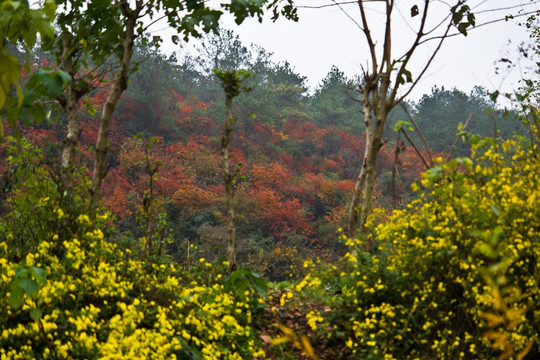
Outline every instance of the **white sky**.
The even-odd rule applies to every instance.
[[[254,43],[273,53],[276,61],[287,61],[292,64],[297,72],[307,77],[309,85],[315,87],[328,72],[332,65],[336,65],[349,76],[361,74],[361,65],[367,65],[369,55],[363,34],[356,24],[338,8],[331,7],[322,9],[299,9],[300,19],[298,23],[281,19],[274,23],[268,18],[261,24],[251,18],[238,27],[229,17],[224,20],[223,27],[234,30],[246,45]],[[447,88],[456,87],[468,93],[476,84],[492,90],[510,91],[519,78],[519,70],[504,79],[500,76],[496,76],[494,62],[501,57],[516,57],[516,46],[523,41],[528,41],[528,35],[524,28],[517,25],[518,21],[525,21],[524,17],[514,20],[498,22],[471,30],[468,37],[456,36],[447,40],[428,71],[411,95],[410,99],[418,99],[422,94],[429,93],[434,85],[443,86]],[[407,45],[411,43],[412,30],[420,21],[420,16],[410,18],[410,8],[416,4],[422,9],[423,0],[397,0],[401,10],[395,12],[392,47],[394,58],[399,57]],[[502,17],[510,11],[482,12],[487,9],[503,8],[516,5],[525,5],[528,11],[540,9],[540,0],[470,0],[469,4],[476,14],[477,25]],[[410,67],[413,77],[418,74],[420,65],[424,65],[436,43],[430,43],[418,53]],[[368,14],[373,21],[374,32],[377,33],[376,27],[384,23],[380,17],[381,2],[374,2],[371,6],[372,10]],[[344,10],[360,23],[358,5],[343,5]],[[436,15],[441,19],[448,13],[448,8],[440,1],[434,1],[432,6],[438,7]],[[296,3],[303,5],[315,5],[333,2],[329,0],[300,0]]]

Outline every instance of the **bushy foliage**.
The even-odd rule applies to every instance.
[[[98,213],[94,219],[78,211],[86,205],[77,196],[71,197],[76,205],[63,203],[65,193],[56,191],[55,184],[41,166],[33,168],[31,159],[40,159],[40,153],[25,143],[19,157],[10,157],[11,164],[28,163],[28,171],[15,183],[12,196],[9,200],[9,212],[1,219],[0,258],[0,355],[3,359],[60,359],[64,358],[107,359],[157,359],[161,358],[200,359],[244,359],[264,356],[264,352],[258,348],[252,324],[252,311],[260,305],[254,292],[262,292],[260,279],[245,271],[238,275],[232,287],[203,258],[198,261],[199,266],[206,269],[207,278],[204,282],[186,274],[176,266],[165,259],[149,262],[138,259],[136,250],[120,250],[114,243],[114,234],[108,214]],[[23,219],[28,226],[23,231],[19,228]],[[244,290],[239,296],[236,292],[240,286]]]
[[[366,359],[472,359],[507,358],[514,354],[521,359],[528,351],[530,359],[539,357],[540,323],[540,230],[540,201],[538,145],[509,140],[500,145],[479,140],[473,147],[473,158],[459,158],[435,167],[424,174],[421,183],[426,189],[419,199],[409,204],[405,210],[395,211],[389,219],[376,226],[372,222],[374,250],[369,254],[363,241],[344,238],[350,250],[339,267],[314,270],[296,287],[304,293],[331,292],[324,300],[331,310],[312,314],[314,327],[346,342],[352,357]]]

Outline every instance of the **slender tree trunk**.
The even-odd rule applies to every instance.
[[[228,245],[227,250],[229,266],[229,271],[231,272],[235,270],[237,266],[236,257],[236,243],[235,224],[234,201],[234,194],[233,183],[235,175],[231,174],[229,162],[229,151],[230,137],[234,120],[232,109],[232,104],[233,96],[227,92],[226,97],[226,117],[225,128],[221,143],[222,164],[223,170],[223,175],[225,187],[225,197],[227,216],[227,223]]]
[[[383,144],[382,136],[388,110],[386,104],[385,99],[376,99],[377,93],[372,96],[375,100],[375,107],[370,100],[370,87],[366,84],[363,91],[362,103],[366,129],[366,145],[364,155],[363,166],[357,178],[354,191],[353,196],[348,209],[349,215],[348,231],[350,238],[354,238],[358,235],[362,236],[366,235],[365,221],[371,212],[372,204],[372,199],[376,176],[378,151],[382,148]]]
[[[78,145],[79,138],[82,131],[78,116],[77,103],[81,95],[76,89],[75,73],[73,63],[73,50],[68,35],[64,34],[62,43],[63,49],[61,65],[62,70],[66,72],[71,76],[72,80],[64,92],[62,100],[60,102],[67,116],[68,122],[66,138],[63,141],[63,149],[61,163],[62,172],[61,176],[62,184],[65,190],[71,190],[73,183],[74,162],[75,152]]]
[[[106,164],[106,157],[109,147],[108,135],[112,124],[112,116],[123,92],[127,88],[131,61],[135,36],[134,30],[140,9],[131,11],[126,15],[128,16],[124,40],[122,47],[120,68],[113,81],[111,89],[103,109],[98,136],[96,144],[94,168],[91,187],[91,195],[90,206],[92,215],[97,208],[101,199],[102,182],[107,173]]]
[[[372,120],[371,105],[368,96],[367,91],[364,91],[362,101],[366,131],[366,141],[363,164],[356,181],[352,199],[349,206],[349,215],[348,230],[350,238],[356,238],[359,220],[360,204],[365,186],[368,169],[368,162],[367,160],[370,156],[370,150],[372,147]]]
[[[143,213],[145,217],[146,224],[145,249],[146,258],[149,259],[152,254],[153,250],[153,238],[152,223],[153,217],[151,213],[152,209],[153,195],[153,184],[155,171],[152,171],[147,154],[147,169],[150,176],[149,183],[149,189],[145,195],[143,202]],[[157,171],[157,166],[155,170]]]

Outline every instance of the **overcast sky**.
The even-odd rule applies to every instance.
[[[300,19],[298,23],[281,19],[274,23],[267,18],[262,24],[251,18],[238,27],[230,18],[223,21],[223,27],[234,30],[245,44],[255,43],[274,53],[274,61],[289,61],[298,73],[307,76],[309,86],[316,86],[334,64],[350,76],[361,74],[361,65],[366,66],[369,54],[363,34],[356,23],[349,16],[360,22],[358,7],[355,3],[340,7],[330,7],[319,9],[303,8],[299,10]],[[447,40],[430,68],[410,97],[417,100],[423,93],[429,93],[433,86],[456,87],[467,92],[477,85],[483,86],[491,90],[509,91],[519,78],[519,70],[504,79],[500,76],[496,76],[494,62],[502,57],[515,57],[517,44],[528,40],[528,34],[518,23],[526,19],[522,18],[510,20],[479,27],[470,31],[468,37],[456,36]],[[414,28],[420,21],[420,15],[411,19],[410,10],[413,5],[419,5],[422,12],[422,0],[396,0],[400,6],[394,14],[393,42],[393,58],[399,57],[407,46],[411,43]],[[511,11],[515,13],[518,9],[499,11],[485,11],[524,4],[526,11],[536,10],[540,9],[540,0],[474,0],[469,2],[476,14],[477,26],[501,17]],[[418,54],[409,68],[415,77],[437,44],[429,43]],[[373,2],[370,6],[369,14],[376,37],[377,31],[376,27],[385,24],[381,17],[382,2]],[[433,7],[436,11],[432,24],[448,15],[448,8],[443,1],[433,1]],[[309,6],[332,3],[331,0],[300,0],[295,3]]]

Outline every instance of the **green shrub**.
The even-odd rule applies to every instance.
[[[538,146],[511,140],[499,146],[491,142],[480,155],[473,155],[473,159],[461,158],[437,166],[425,173],[421,182],[428,191],[401,211],[395,211],[389,219],[375,228],[372,240],[377,246],[374,254],[364,252],[362,241],[344,238],[350,250],[339,267],[315,270],[296,288],[306,293],[327,291],[326,303],[333,310],[316,314],[325,319],[315,327],[343,338],[355,359],[474,359],[507,358],[514,352],[529,353],[529,358],[539,358],[540,322],[540,165],[537,156]],[[481,152],[479,143],[473,147],[473,152]]]
[[[41,164],[39,152],[23,141],[17,152],[14,147],[9,158],[17,178],[8,200],[8,212],[0,221],[0,355],[2,359],[204,359],[244,359],[264,356],[264,352],[257,346],[255,333],[252,327],[252,307],[258,304],[254,289],[248,287],[239,299],[233,288],[227,292],[220,276],[215,276],[204,285],[194,280],[194,276],[186,279],[178,267],[164,259],[159,262],[143,261],[136,256],[137,251],[120,250],[114,242],[114,232],[108,214],[98,213],[93,221],[85,212],[84,184],[76,188],[71,195],[57,189],[55,183]],[[203,259],[201,268],[212,268]]]

